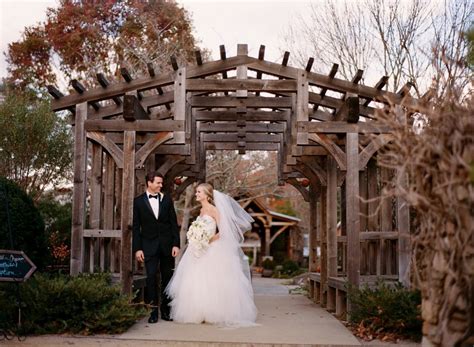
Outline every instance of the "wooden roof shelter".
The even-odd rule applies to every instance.
[[[241,202],[242,207],[262,226],[262,230],[259,233],[261,245],[260,246],[264,256],[271,256],[271,244],[281,235],[286,232],[287,233],[292,229],[290,228],[297,226],[302,219],[270,210],[257,196],[252,198],[244,199],[243,203]]]
[[[74,180],[71,273],[76,274],[98,268],[120,273],[123,290],[130,293],[133,281],[133,258],[131,253],[132,209],[133,198],[143,190],[145,170],[157,169],[166,175],[165,187],[178,195],[192,182],[205,179],[205,150],[238,150],[240,154],[250,150],[278,151],[278,176],[281,184],[286,182],[295,186],[311,206],[310,256],[311,292],[315,300],[341,311],[345,309],[344,281],[358,285],[371,275],[386,276],[406,281],[409,261],[409,230],[408,209],[402,200],[396,202],[396,210],[392,212],[392,202],[368,203],[360,201],[359,196],[373,198],[381,192],[376,176],[391,177],[391,173],[377,167],[374,155],[390,138],[390,129],[374,120],[375,109],[386,106],[387,101],[416,108],[418,101],[408,96],[409,84],[398,93],[383,91],[388,79],[385,75],[374,87],[362,85],[363,70],[359,70],[350,81],[337,78],[338,65],[334,65],[327,75],[311,72],[313,58],[309,59],[305,70],[288,66],[289,52],[285,53],[281,64],[264,60],[265,47],[261,46],[257,57],[249,57],[247,45],[237,46],[237,56],[228,57],[224,46],[220,47],[221,60],[204,62],[196,51],[196,65],[178,66],[176,59],[171,59],[173,72],[158,74],[150,64],[147,76],[134,77],[124,68],[120,69],[124,81],[111,83],[101,74],[97,74],[97,87],[88,90],[77,80],[70,81],[75,92],[65,96],[53,86],[49,86],[53,111],[70,110],[73,116],[75,142],[74,147]],[[342,236],[336,236],[338,190],[341,194]],[[176,176],[187,177],[177,188],[173,183]],[[302,186],[299,180],[302,176],[310,180],[309,188]],[[322,248],[320,260],[316,254],[318,245]],[[322,272],[315,273],[319,263]]]

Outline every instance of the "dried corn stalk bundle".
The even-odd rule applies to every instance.
[[[414,282],[422,291],[422,302],[423,334],[434,346],[454,346],[459,345],[474,334],[473,322],[474,274],[474,102],[472,98],[465,103],[447,102],[423,110],[423,114],[414,114],[412,110],[395,106],[379,115],[382,121],[391,125],[394,129],[394,138],[380,157],[381,165],[394,169],[397,173],[396,178],[386,193],[403,197],[416,212],[418,227],[412,231],[412,259],[414,274]],[[423,124],[422,128],[411,125],[410,119],[416,124]],[[402,184],[407,177],[409,184]]]

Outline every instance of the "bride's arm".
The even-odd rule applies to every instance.
[[[211,243],[219,239],[220,237],[220,235],[218,231],[217,227],[219,223],[219,214],[217,210],[217,208],[213,209],[211,217],[215,219],[216,223],[216,234],[212,236],[210,240],[209,239],[209,243]]]

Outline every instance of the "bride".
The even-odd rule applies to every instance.
[[[203,249],[199,249],[195,243],[190,242],[166,290],[167,294],[171,299],[171,317],[175,322],[190,323],[209,323],[221,325],[238,327],[255,325],[257,311],[253,297],[253,291],[250,279],[249,265],[244,259],[239,243],[243,240],[243,233],[251,228],[252,219],[233,198],[216,190],[208,183],[202,183],[196,189],[196,199],[202,206],[197,222],[213,235]]]

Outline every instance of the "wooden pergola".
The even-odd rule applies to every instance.
[[[375,276],[407,282],[410,256],[408,206],[401,200],[376,202],[383,183],[395,174],[377,166],[376,152],[391,140],[390,129],[374,119],[375,109],[386,107],[388,101],[417,108],[417,101],[408,96],[409,85],[396,94],[384,91],[388,78],[384,76],[374,87],[360,84],[364,72],[360,69],[350,81],[337,78],[338,65],[334,64],[328,75],[311,72],[313,58],[309,59],[305,70],[288,66],[289,52],[285,53],[281,64],[266,61],[264,57],[265,47],[261,46],[257,57],[249,57],[247,45],[237,46],[237,55],[228,58],[224,46],[220,47],[221,60],[204,62],[196,51],[196,65],[180,66],[171,58],[172,72],[157,75],[150,64],[147,76],[134,77],[124,68],[120,69],[124,81],[110,83],[103,74],[97,74],[98,87],[87,89],[77,80],[70,81],[75,92],[65,96],[53,86],[49,86],[54,111],[69,110],[72,114],[74,129],[74,178],[71,255],[71,274],[99,269],[119,273],[124,293],[130,293],[133,281],[133,259],[131,251],[132,213],[133,198],[143,191],[145,170],[156,169],[166,175],[165,188],[179,196],[191,182],[206,180],[205,159],[207,150],[278,151],[278,183],[288,183],[296,187],[310,204],[311,214],[310,248],[311,296],[323,305],[342,313],[346,309],[345,281],[357,286],[373,280]],[[342,236],[336,235],[338,193],[342,220]],[[173,179],[178,176],[185,178],[182,185],[176,186]],[[301,178],[309,179],[309,187],[301,186]],[[319,246],[321,250],[320,260],[315,252]]]
[[[297,229],[295,228],[301,220],[298,218],[270,210],[261,199],[256,197],[241,200],[241,206],[254,218],[255,222],[259,225],[258,232],[260,239],[260,248],[261,252],[260,256],[271,256],[271,245],[280,235],[286,238],[287,249],[286,254],[288,258],[292,258],[293,249],[292,248],[291,231]],[[254,260],[256,255],[254,251]]]

